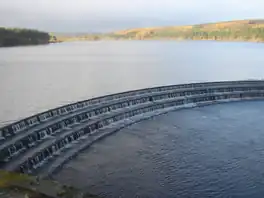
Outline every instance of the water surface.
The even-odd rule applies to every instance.
[[[163,85],[192,82],[224,80],[236,80],[254,78],[262,78],[264,75],[264,45],[256,43],[234,43],[203,41],[188,41],[184,42],[172,41],[100,41],[96,42],[80,42],[64,43],[42,46],[17,47],[11,48],[0,48],[0,91],[1,95],[0,106],[0,121],[3,122],[20,118],[64,104],[97,96],[128,90]]]
[[[167,198],[212,198],[234,197],[253,198],[262,198],[264,194],[264,131],[263,116],[264,101],[255,101],[253,102],[241,102],[215,105],[173,112],[133,125],[114,134],[95,144],[89,149],[81,154],[77,158],[66,165],[55,177],[59,181],[76,186],[104,197],[119,197],[132,198],[136,197]]]
[[[133,125],[98,143],[78,157],[75,161],[71,161],[56,177],[60,181],[77,186],[94,193],[109,197],[185,197],[263,197],[264,191],[264,153],[263,116],[264,102],[242,102],[211,106],[186,110],[170,113]],[[101,41],[97,42],[83,42],[63,43],[51,45],[7,48],[0,48],[0,120],[2,125],[8,121],[14,120],[64,104],[97,96],[128,90],[163,85],[182,83],[227,80],[259,79],[264,77],[264,45],[255,43],[233,43],[202,41]]]

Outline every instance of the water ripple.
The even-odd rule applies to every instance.
[[[88,150],[83,153],[75,160],[66,165],[56,177],[60,181],[77,186],[105,197],[162,197],[169,198],[186,197],[190,198],[203,197],[227,197],[243,197],[262,198],[264,193],[264,153],[263,116],[264,102],[244,102],[225,104],[172,112],[131,126],[95,144]]]

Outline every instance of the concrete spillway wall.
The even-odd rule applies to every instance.
[[[105,96],[75,103],[64,106],[41,113],[22,120],[4,127],[0,129],[0,167],[7,170],[33,174],[37,174],[45,176],[50,175],[55,171],[59,170],[61,166],[84,149],[97,140],[118,130],[121,128],[152,116],[173,110],[230,101],[264,99],[264,81],[227,81],[223,82],[199,83],[177,85],[152,88],[132,91]]]

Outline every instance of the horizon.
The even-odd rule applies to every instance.
[[[69,0],[47,0],[43,1],[39,0],[12,0],[6,1],[0,0],[0,26],[5,27],[11,27],[35,29],[43,31],[58,33],[102,33],[128,29],[147,27],[175,26],[190,25],[209,23],[222,22],[238,20],[251,20],[264,18],[262,11],[264,7],[264,2],[260,0],[253,0],[249,2],[246,0],[223,0],[220,2],[216,1],[202,0],[198,2],[195,0],[186,0],[183,2],[175,2],[172,0],[153,0],[151,3],[146,0],[134,0],[133,2],[128,0],[112,0],[105,2],[102,0],[98,0],[95,2],[83,0],[77,0],[73,2]]]
[[[238,21],[248,21],[253,20],[257,21],[260,20],[264,20],[264,17],[263,19],[259,18],[255,19],[251,18],[252,19],[240,19],[230,20],[222,21],[208,22],[192,24],[175,25],[159,26],[144,27],[140,27],[140,28],[150,28],[167,27],[185,26],[192,25],[200,25],[207,24],[222,23]],[[63,34],[74,34],[72,35],[81,34],[98,34],[111,33],[111,31],[109,32],[70,32],[59,32],[51,31],[48,33]],[[130,27],[131,28],[121,29],[117,29],[117,31],[123,31],[135,29],[139,28],[139,27]],[[43,32],[48,32],[48,31],[40,29],[33,28],[32,30],[35,30]],[[9,28],[17,28],[26,29],[28,28],[22,27],[7,27]],[[7,28],[3,26],[2,26],[0,26],[0,28]],[[31,29],[30,27],[29,29]]]

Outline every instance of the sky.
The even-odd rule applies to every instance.
[[[0,0],[0,26],[9,27],[17,27],[32,28],[52,32],[106,32],[137,27],[167,26],[174,25],[197,24],[202,23],[242,19],[264,19],[264,0]]]

